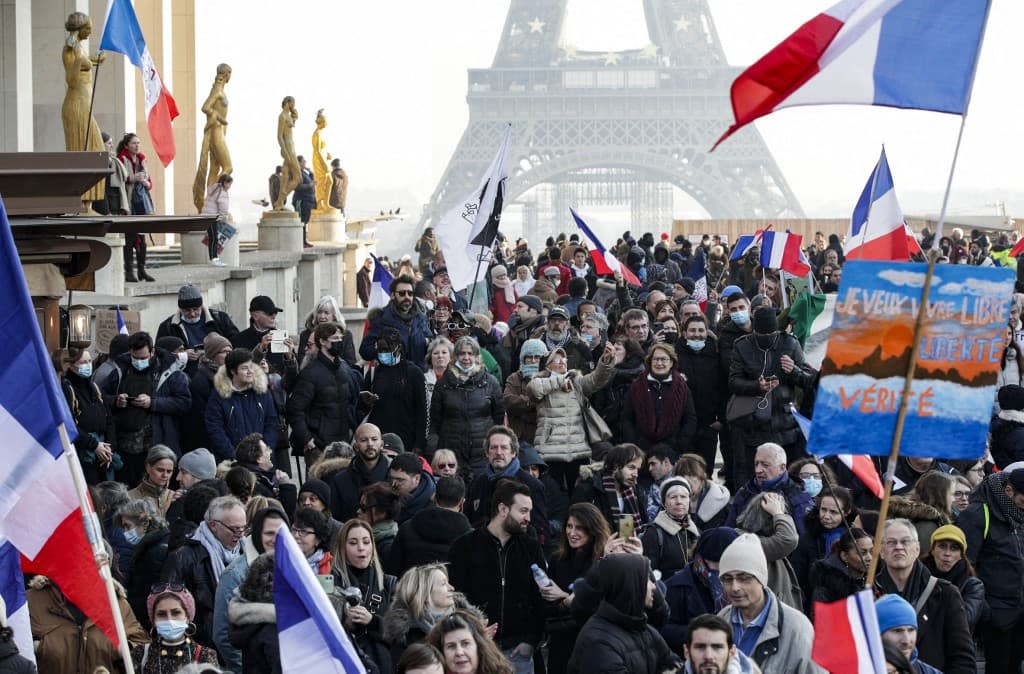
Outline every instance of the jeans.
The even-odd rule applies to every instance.
[[[528,657],[524,657],[520,655],[514,655],[515,649],[504,650],[503,653],[510,662],[513,668],[514,674],[533,674],[534,671],[533,656]]]

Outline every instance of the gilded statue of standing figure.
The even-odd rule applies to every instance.
[[[230,80],[232,70],[230,65],[221,63],[217,68],[215,78],[210,93],[200,109],[207,117],[197,171],[193,186],[193,199],[198,211],[202,212],[208,187],[220,181],[221,176],[232,173],[233,167],[229,150],[226,142],[228,101],[225,91],[225,86]]]
[[[84,12],[74,12],[67,17],[65,28],[69,33],[62,51],[62,60],[65,70],[67,90],[62,107],[62,120],[64,129],[66,150],[77,152],[87,151],[104,152],[105,146],[95,118],[90,115],[90,107],[93,79],[93,67],[105,59],[102,54],[95,58],[90,58],[86,44],[92,30],[91,20]],[[90,202],[105,199],[104,180],[100,182],[83,195],[83,201]]]
[[[287,197],[301,181],[301,171],[296,154],[293,136],[293,131],[298,115],[293,97],[287,95],[282,102],[282,110],[278,119],[277,137],[282,158],[282,169],[280,191],[277,199],[273,205],[274,210],[284,210]]]
[[[326,143],[324,132],[327,122],[323,109],[317,111],[316,122],[316,128],[312,135],[313,157],[313,169],[316,198],[316,204],[314,212],[321,213],[326,213],[333,210],[329,202],[332,185],[331,169],[329,163],[333,157],[326,149]]]

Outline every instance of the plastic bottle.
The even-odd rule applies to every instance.
[[[534,579],[540,589],[550,586],[552,582],[544,570],[539,567],[535,562],[530,567],[534,577]]]

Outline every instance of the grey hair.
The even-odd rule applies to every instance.
[[[736,520],[737,529],[763,536],[772,536],[774,529],[773,517],[762,508],[762,494],[756,494],[748,503]],[[788,500],[783,499],[785,514],[792,514]]]
[[[435,350],[440,347],[444,347],[448,349],[450,355],[454,357],[455,348],[451,341],[443,336],[438,336],[429,343],[426,349],[426,355],[429,365],[429,360]]]
[[[237,497],[228,495],[218,497],[212,500],[209,505],[204,516],[204,520],[208,522],[222,518],[225,513],[235,508],[241,508],[244,512],[244,505]]]
[[[160,444],[156,444],[149,449],[144,463],[151,466],[160,461],[166,459],[171,460],[173,464],[177,465],[178,458],[174,451],[165,445]]]
[[[776,443],[770,442],[760,444],[755,451],[768,450],[772,450],[777,465],[787,466],[787,458],[785,450],[783,447]]]
[[[333,441],[325,447],[322,455],[324,459],[335,458],[354,458],[355,453],[351,445],[344,441]]]
[[[467,335],[459,338],[455,345],[455,350],[453,353],[453,361],[455,360],[454,356],[463,345],[470,345],[478,361],[480,358],[481,350],[479,345],[475,338]]]
[[[332,320],[341,326],[343,332],[347,332],[347,328],[345,319],[341,312],[341,309],[337,300],[333,295],[324,295],[318,301],[313,310],[307,317],[305,321],[305,328],[312,331],[316,326],[316,314],[320,309],[325,307],[330,308],[334,316]]]
[[[595,323],[600,331],[605,332],[608,330],[609,325],[607,317],[600,313],[596,312],[588,315],[581,323],[585,323],[591,321]]]
[[[908,529],[913,540],[918,543],[920,542],[918,531],[912,522],[905,518],[894,518],[890,519],[887,519],[884,524],[883,535],[887,533],[891,526],[900,525]]]
[[[138,523],[146,522],[146,529],[154,528],[151,524],[163,525],[164,521],[157,513],[151,501],[144,499],[134,499],[126,502],[119,507],[114,518],[115,523],[123,526],[123,520],[126,518]]]

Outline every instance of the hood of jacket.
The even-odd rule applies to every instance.
[[[934,521],[940,523],[947,522],[949,518],[932,506],[924,504],[905,496],[891,496],[890,501],[889,512],[891,518],[904,518],[913,522],[920,521]]]
[[[730,491],[725,487],[712,480],[706,480],[704,489],[700,497],[696,514],[702,521],[707,522],[727,506],[731,499]]]
[[[443,544],[453,540],[471,528],[468,520],[464,514],[433,506],[425,509],[414,515],[409,524],[420,538],[428,543]]]
[[[232,383],[226,372],[226,366],[221,365],[213,379],[214,388],[222,399],[229,399],[235,390],[232,386]],[[268,384],[267,376],[261,367],[255,367],[254,381],[252,388],[259,395],[266,393]]]
[[[402,642],[411,628],[416,627],[420,629],[425,633],[429,632],[433,625],[425,620],[414,620],[408,605],[396,598],[382,620],[382,628],[384,639],[393,644]],[[461,610],[469,612],[486,622],[486,617],[475,607],[469,603],[464,594],[455,591],[453,595],[454,605],[453,610]]]
[[[309,470],[309,478],[314,479],[318,479],[329,483],[330,478],[336,474],[347,468],[351,465],[352,459],[347,457],[339,457],[335,458],[322,459],[314,464]]]
[[[257,625],[271,623],[276,623],[276,611],[273,603],[252,602],[236,597],[229,602],[228,609],[228,619],[231,624],[240,626],[247,625]]]

